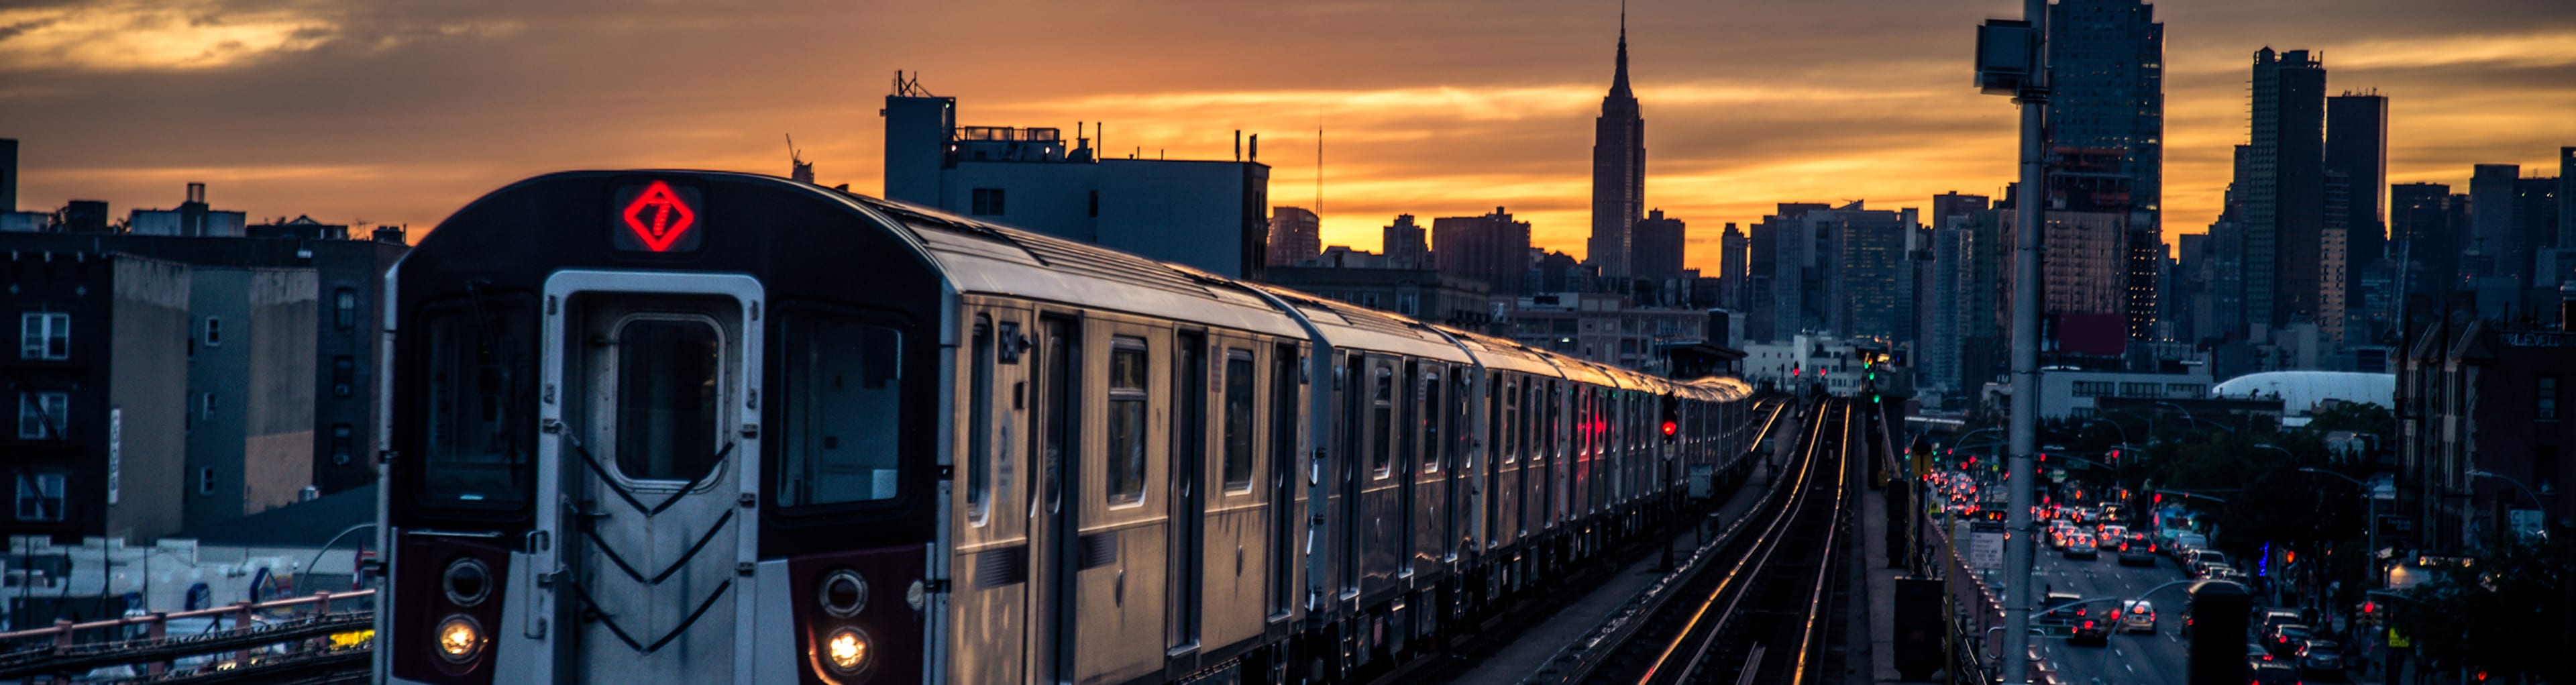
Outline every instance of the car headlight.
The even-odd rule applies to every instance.
[[[470,662],[478,658],[486,643],[486,639],[478,623],[471,617],[461,614],[448,616],[439,623],[435,633],[437,650],[441,658],[453,663],[461,664]]]
[[[838,569],[827,574],[818,587],[818,599],[823,612],[837,618],[847,618],[858,613],[865,607],[868,591],[867,581],[859,573],[846,569]]]
[[[853,628],[844,627],[832,632],[823,645],[823,662],[833,671],[845,675],[857,672],[866,663],[869,645],[865,637]]]
[[[448,563],[441,576],[441,585],[447,599],[459,607],[472,608],[489,596],[492,584],[488,567],[481,561],[472,557],[460,557]]]

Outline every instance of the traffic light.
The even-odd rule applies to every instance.
[[[1661,397],[1661,412],[1662,420],[1660,426],[1660,431],[1664,441],[1669,442],[1677,441],[1679,427],[1678,418],[1678,398],[1670,394]]]

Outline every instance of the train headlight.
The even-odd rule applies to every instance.
[[[867,640],[855,629],[844,627],[832,632],[824,644],[824,663],[836,672],[843,674],[856,673],[866,662],[869,646]]]
[[[471,617],[461,614],[448,616],[440,622],[435,632],[437,650],[441,658],[453,663],[461,664],[470,662],[478,658],[486,643],[486,639],[478,623]]]
[[[859,573],[846,569],[839,569],[826,574],[818,589],[818,598],[822,609],[829,615],[839,618],[847,618],[860,612],[867,605],[868,583]]]
[[[472,557],[460,557],[450,562],[442,573],[441,584],[447,599],[458,607],[470,608],[480,604],[489,594],[492,585],[488,567],[481,561]]]

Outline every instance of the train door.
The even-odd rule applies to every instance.
[[[1364,354],[1352,353],[1339,373],[1339,391],[1343,405],[1342,446],[1339,462],[1339,488],[1341,529],[1339,557],[1343,584],[1343,597],[1356,597],[1360,591],[1360,491],[1365,429],[1363,424],[1370,386],[1368,368]]]
[[[557,679],[576,683],[741,682],[749,677],[749,624],[753,621],[752,580],[735,570],[756,560],[754,527],[742,514],[758,492],[757,381],[761,374],[760,283],[746,276],[562,271],[548,280],[542,429],[561,438],[548,442],[551,491],[537,531],[562,569],[552,591],[560,635]]]
[[[1290,615],[1295,599],[1295,543],[1298,518],[1295,513],[1300,426],[1300,354],[1297,345],[1281,344],[1273,347],[1272,358],[1269,430],[1271,446],[1265,468],[1270,481],[1270,618],[1279,619]]]
[[[1397,551],[1396,572],[1399,577],[1412,577],[1416,572],[1415,541],[1419,519],[1415,507],[1416,497],[1422,486],[1418,482],[1425,466],[1416,459],[1416,450],[1425,438],[1423,429],[1427,424],[1422,365],[1416,361],[1408,360],[1402,363],[1402,373],[1398,381],[1400,389],[1397,449],[1391,460],[1397,491],[1394,516],[1398,520],[1397,529],[1391,537]]]
[[[1208,402],[1211,386],[1205,334],[1184,331],[1175,336],[1172,427],[1168,506],[1171,523],[1171,539],[1167,556],[1170,577],[1167,586],[1167,646],[1176,650],[1197,646],[1200,637],[1204,588],[1204,558],[1207,511],[1205,490]]]
[[[1031,574],[1028,622],[1031,682],[1045,684],[1074,682],[1076,649],[1079,645],[1074,615],[1076,597],[1073,582],[1079,570],[1079,550],[1076,545],[1081,507],[1070,501],[1080,477],[1080,415],[1082,342],[1080,325],[1070,317],[1047,317],[1041,321],[1039,349],[1032,372],[1037,384],[1028,413],[1035,425],[1030,434],[1033,476],[1028,483],[1030,510],[1030,551],[1037,570]]]

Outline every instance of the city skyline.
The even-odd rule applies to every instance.
[[[1273,205],[1314,206],[1314,128],[1324,128],[1323,243],[1365,247],[1394,214],[1471,215],[1502,204],[1533,224],[1533,245],[1582,254],[1589,225],[1587,149],[1618,26],[1615,3],[1530,3],[1495,12],[1456,4],[1217,8],[1140,20],[1106,9],[1053,13],[1054,23],[981,22],[992,9],[894,8],[876,13],[796,4],[757,9],[452,6],[407,11],[316,3],[49,4],[0,11],[0,71],[24,158],[20,208],[49,209],[72,197],[108,199],[116,211],[176,205],[183,182],[209,182],[214,206],[259,216],[307,214],[331,220],[412,224],[414,236],[473,196],[525,174],[577,167],[676,166],[784,173],[788,160],[777,134],[795,134],[822,181],[872,193],[881,183],[877,104],[894,69],[918,70],[932,91],[975,100],[974,124],[1062,126],[1108,121],[1104,149],[1178,158],[1228,158],[1234,129],[1267,137]],[[1874,207],[1921,207],[1943,190],[1995,195],[2011,177],[2012,112],[1966,86],[1969,25],[2013,10],[2005,3],[1852,3],[1741,14],[1728,8],[1637,4],[1631,46],[1637,96],[1657,112],[1645,204],[1708,227],[1756,220],[1776,203],[1866,200]],[[2465,7],[2283,3],[2250,8],[2158,3],[2157,19],[2167,24],[2165,238],[2198,230],[2216,216],[2233,145],[2245,141],[2244,56],[2263,46],[2323,52],[2338,90],[2372,88],[2390,96],[2388,182],[2466,185],[2472,163],[2502,163],[2548,174],[2557,149],[2575,138],[2576,12],[2552,3],[2497,1]],[[902,25],[960,25],[1012,50],[905,35]],[[1694,236],[1686,265],[1716,273],[1717,233]],[[504,68],[539,59],[563,65],[542,74]],[[1047,70],[1028,70],[1028,55],[1049,53]]]

